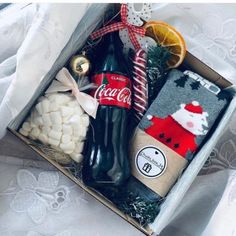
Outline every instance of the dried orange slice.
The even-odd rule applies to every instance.
[[[186,54],[186,44],[183,38],[179,32],[177,32],[175,28],[164,22],[160,21],[150,21],[146,23],[145,22],[144,28],[146,29],[146,33],[145,35],[152,38],[159,44],[164,47],[168,49],[168,50],[171,54],[171,56],[167,63],[168,67],[171,68],[175,68],[179,66],[182,62],[183,61]]]

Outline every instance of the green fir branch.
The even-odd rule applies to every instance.
[[[148,48],[147,59],[147,71],[148,89],[149,105],[150,105],[157,95],[163,85],[165,81],[165,76],[167,73],[168,69],[167,62],[169,59],[171,55],[169,51],[165,48],[160,45],[157,44],[156,46],[151,46]]]

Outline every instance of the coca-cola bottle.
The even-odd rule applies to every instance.
[[[91,93],[99,102],[99,106],[96,118],[91,120],[91,126],[86,144],[82,175],[83,175],[83,180],[86,184],[94,187],[111,186],[117,186],[123,184],[130,174],[130,170],[128,158],[127,124],[129,110],[131,106],[131,82],[128,76],[128,70],[125,59],[122,52],[122,44],[117,31],[106,35],[100,51],[98,58],[96,58],[94,71],[91,78],[92,82],[96,84],[97,88]]]

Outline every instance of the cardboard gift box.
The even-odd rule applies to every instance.
[[[215,129],[192,161],[181,176],[168,194],[161,206],[160,211],[154,222],[146,227],[143,227],[130,217],[126,215],[116,208],[113,204],[100,194],[86,187],[81,180],[73,176],[69,171],[52,159],[35,145],[32,141],[24,137],[17,131],[24,121],[37,100],[45,91],[59,70],[66,64],[70,57],[78,51],[85,43],[90,34],[101,24],[105,13],[109,11],[110,4],[92,4],[78,25],[66,47],[62,50],[60,55],[50,71],[42,81],[38,89],[29,102],[16,118],[9,124],[8,131],[14,134],[16,138],[22,140],[25,144],[31,148],[43,158],[48,161],[60,171],[73,181],[79,186],[124,219],[147,235],[158,235],[167,224],[193,181],[204,164],[220,136],[225,126],[226,126],[236,107],[236,88],[228,81],[212,69],[188,52],[183,64],[180,69],[189,69],[217,85],[221,88],[227,90],[233,97]]]

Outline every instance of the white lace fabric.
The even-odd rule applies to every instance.
[[[0,235],[7,236],[74,236],[139,235],[143,234],[120,218],[80,189],[60,173],[52,169],[47,163],[27,158],[21,158],[5,156],[0,154]],[[42,77],[50,70],[51,66],[68,40],[79,20],[86,10],[87,4],[32,4],[18,7],[10,18],[5,10],[4,14],[0,12],[0,43],[5,46],[0,48],[0,136],[2,136],[10,119],[21,110],[32,94],[24,91],[34,91],[37,87]],[[236,235],[235,217],[236,213],[236,124],[235,113],[231,120],[202,170],[175,213],[169,224],[162,232],[160,236],[184,236],[221,236]],[[153,4],[152,11],[152,19],[165,21],[176,27],[186,39],[188,50],[232,82],[236,83],[236,32],[235,28],[236,18],[236,4]],[[65,11],[71,13],[66,15]]]

